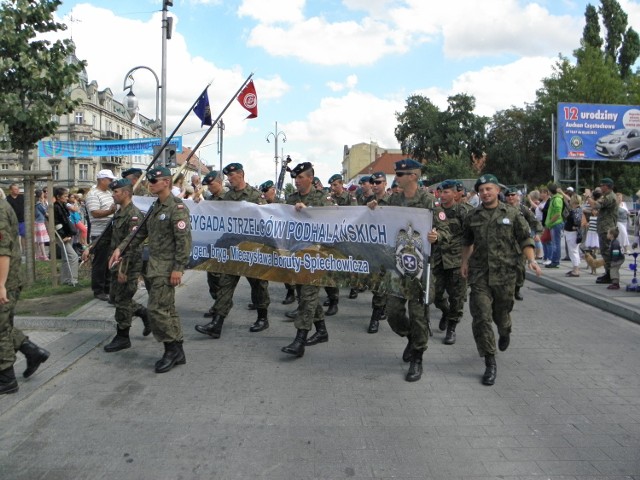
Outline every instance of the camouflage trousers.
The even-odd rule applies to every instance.
[[[611,265],[611,260],[610,249],[611,241],[607,237],[607,232],[602,233],[598,232],[599,245],[600,253],[605,263],[605,269],[607,273],[610,271]]]
[[[210,297],[215,301],[218,297],[220,278],[222,274],[221,273],[207,272],[207,281]]]
[[[338,301],[339,297],[339,288],[337,287],[324,287],[325,291],[331,301]]]
[[[388,322],[392,330],[401,337],[410,336],[414,351],[422,352],[426,350],[429,336],[428,333],[428,314],[424,304],[421,299],[407,299],[389,294],[387,297],[387,308]]]
[[[496,342],[492,322],[496,324],[499,335],[511,334],[512,324],[510,313],[514,304],[515,283],[489,286],[484,275],[471,282],[470,301],[470,310],[472,317],[472,329],[478,352],[481,357],[496,354]]]
[[[458,324],[463,315],[464,303],[466,301],[467,289],[467,282],[462,276],[459,268],[445,269],[437,267],[432,270],[432,277],[435,291],[434,300],[434,305],[442,311],[443,317],[449,322]],[[446,292],[447,298],[444,297]]]
[[[151,329],[155,339],[160,342],[168,342],[177,341],[182,342],[183,338],[183,332],[181,320],[177,313],[175,306],[175,288],[171,285],[168,277],[156,277],[148,278],[151,288],[148,292],[148,303],[147,307]]]
[[[521,259],[517,261],[516,266],[516,283],[515,285],[516,289],[520,289],[524,285],[525,277],[525,259]]]
[[[136,310],[142,307],[142,305],[132,300],[138,288],[138,281],[142,267],[142,262],[141,258],[137,265],[129,264],[126,281],[123,283],[118,283],[118,276],[117,272],[112,272],[110,279],[110,295],[114,295],[115,309],[115,318],[118,328],[125,329],[131,327],[133,315]]]
[[[233,307],[233,295],[236,287],[241,277],[234,275],[226,274],[222,274],[219,281],[218,297],[212,311],[214,313],[226,317]],[[268,281],[246,277],[251,287],[251,300],[257,309],[267,309],[270,303],[268,287]]]
[[[15,352],[19,349],[23,342],[29,338],[20,330],[14,327],[14,311],[20,294],[20,290],[7,291],[8,303],[0,306],[0,370],[4,370],[13,366],[16,360]]]
[[[298,313],[294,322],[296,329],[311,330],[313,323],[317,321],[324,320],[324,311],[321,304],[319,302],[319,287],[310,285],[302,285],[300,291],[300,296],[298,306]]]

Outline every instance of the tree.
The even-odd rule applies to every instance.
[[[430,183],[440,182],[446,179],[457,179],[474,178],[478,176],[473,168],[469,158],[465,155],[460,154],[452,155],[445,153],[441,162],[438,163],[434,162],[428,163],[421,169],[428,179]]]
[[[596,8],[590,4],[586,6],[585,15],[585,25],[581,42],[582,47],[590,46],[600,50],[603,43],[600,33],[600,28],[598,14]]]
[[[27,171],[31,168],[29,154],[39,140],[56,132],[57,124],[52,118],[73,111],[79,102],[70,99],[69,88],[78,81],[78,76],[84,67],[84,62],[68,62],[69,58],[75,58],[72,40],[59,40],[53,43],[42,38],[44,34],[65,30],[65,25],[54,21],[53,14],[61,4],[61,0],[3,0],[0,6],[0,118],[8,134],[11,150],[21,153],[22,168]],[[34,207],[33,188],[31,180],[25,178],[25,221],[27,228],[26,243],[27,281],[32,282],[35,276],[33,253],[33,229]]]
[[[421,95],[411,95],[407,100],[404,112],[395,114],[399,124],[395,130],[395,135],[400,143],[403,153],[410,155],[416,160],[425,161],[440,161],[442,140],[439,136],[440,111],[428,98]]]

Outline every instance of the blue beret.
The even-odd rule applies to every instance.
[[[496,184],[494,185],[500,186],[500,184],[496,176],[492,174],[485,174],[478,178],[474,186],[475,191],[478,192],[479,187],[482,185],[489,183]]]
[[[204,185],[208,185],[214,182],[219,175],[218,171],[212,170],[214,171],[211,171],[203,178],[202,183]]]
[[[122,177],[124,178],[130,175],[135,175],[139,178],[142,174],[142,169],[138,168],[130,168],[122,172]]]
[[[396,162],[394,167],[396,172],[399,171],[408,171],[412,170],[421,169],[422,165],[418,162],[409,158],[405,158],[407,159],[400,160]]]
[[[364,176],[360,178],[359,183],[359,184],[366,183],[371,183],[371,177],[369,176]]]
[[[440,183],[437,188],[438,190],[453,189],[457,187],[457,183],[455,180],[447,179]]]
[[[456,189],[459,191],[464,191],[465,189],[463,182],[459,180],[456,180]]]
[[[376,172],[374,172],[370,177],[370,182],[372,182],[376,180],[385,180],[386,182],[386,175],[384,172],[380,171]]]
[[[109,186],[110,189],[113,190],[124,187],[132,185],[131,181],[127,179],[123,178],[124,179],[115,180],[110,183]]]
[[[313,165],[309,162],[303,162],[295,166],[291,171],[291,177],[294,178],[298,175],[304,172],[313,168]]]
[[[334,181],[338,181],[338,180],[342,181],[343,179],[342,175],[338,174],[335,174],[331,176],[328,181],[329,184],[333,183]]]
[[[391,187],[392,189],[398,187],[398,184],[396,180],[395,179],[392,183]]]
[[[147,172],[147,179],[150,180],[158,178],[168,177],[172,177],[172,173],[171,172],[168,168],[164,167],[155,167]]]
[[[259,186],[259,189],[264,193],[265,193],[271,188],[275,186],[274,182],[270,180],[266,181]]]
[[[224,175],[228,175],[230,173],[238,171],[243,171],[243,167],[242,164],[238,163],[232,163],[224,167],[223,172]]]

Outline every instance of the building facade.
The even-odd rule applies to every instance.
[[[401,149],[385,149],[380,147],[374,142],[368,143],[361,143],[350,146],[344,145],[342,165],[342,174],[346,182],[351,181],[362,175],[361,174],[366,168],[376,162],[376,160],[384,154],[395,154],[402,155]]]

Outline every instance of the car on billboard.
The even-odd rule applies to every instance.
[[[599,155],[606,157],[618,158],[622,160],[626,159],[632,152],[640,151],[640,129],[618,129],[598,139],[596,146],[596,150]]]

